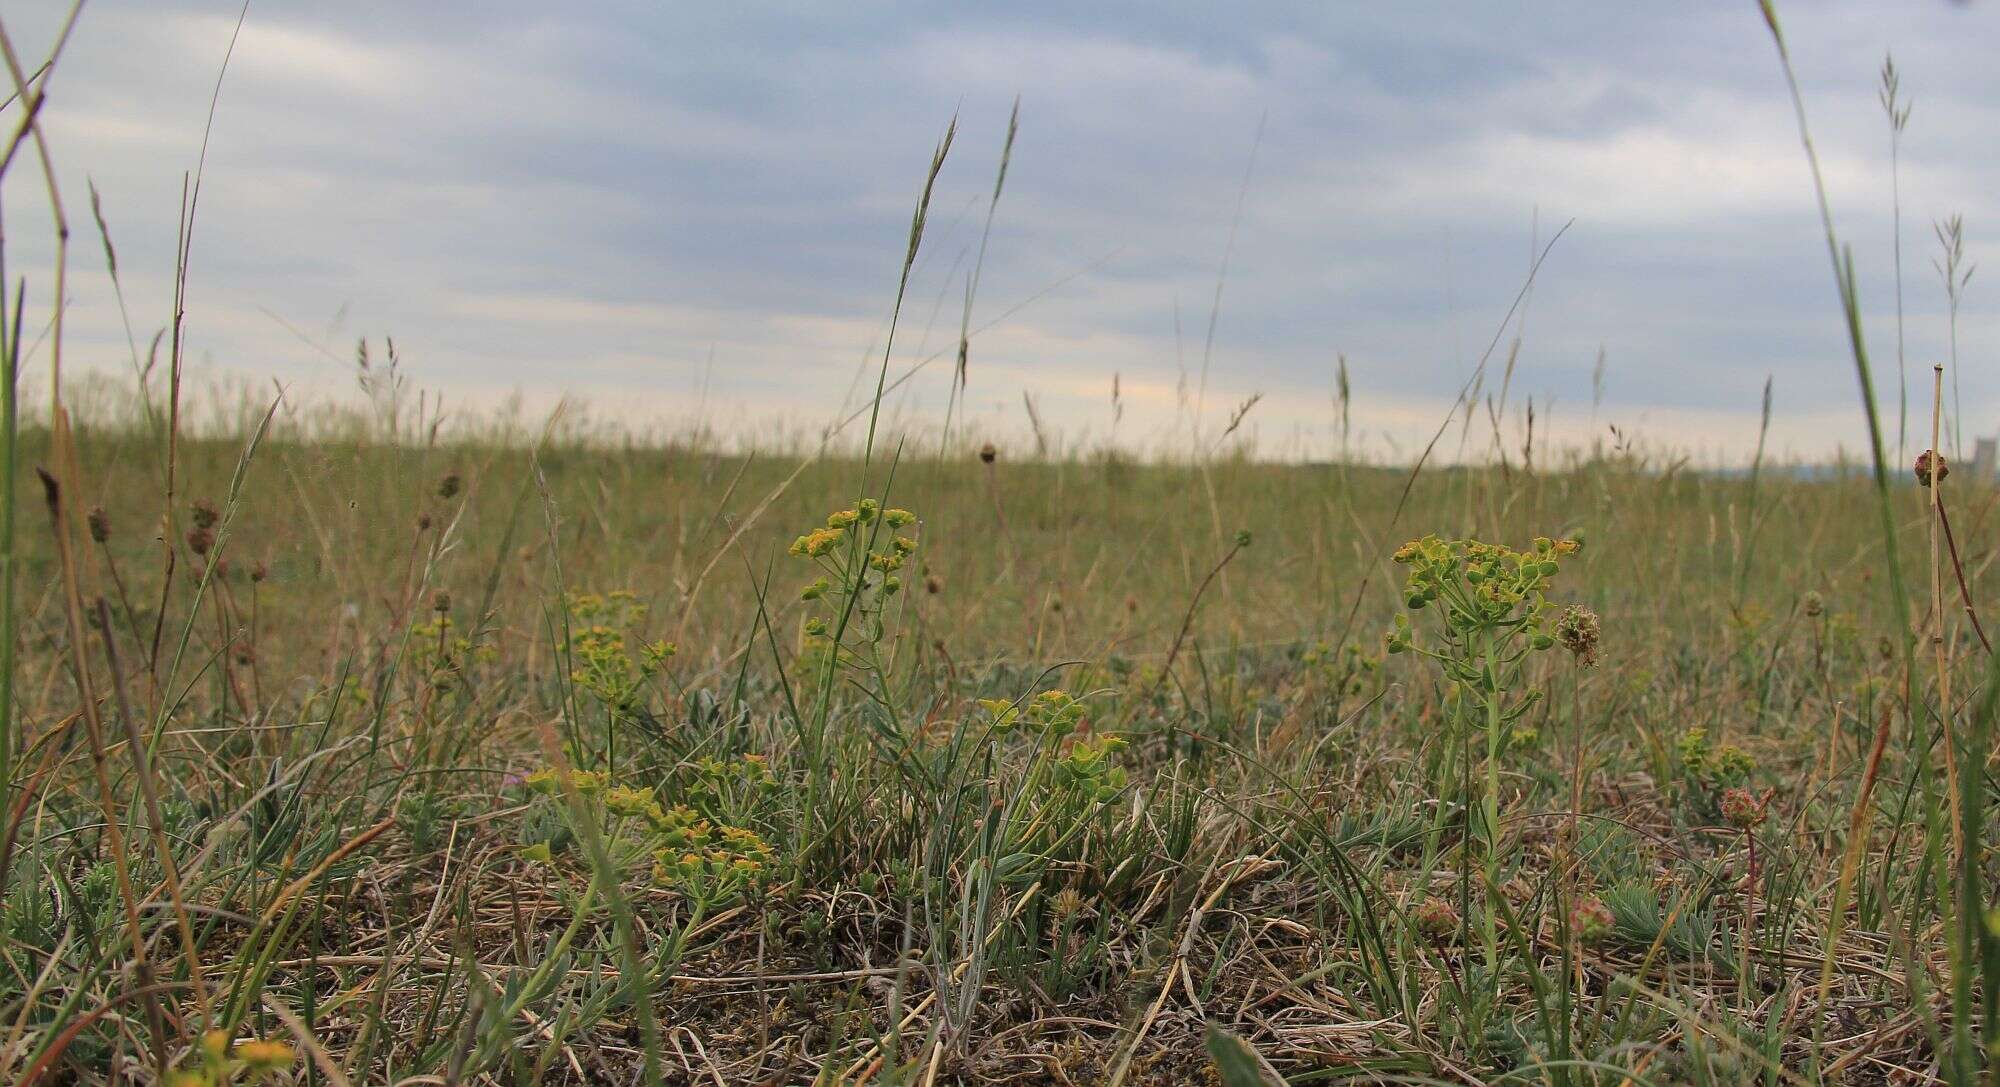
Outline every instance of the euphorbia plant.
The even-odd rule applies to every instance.
[[[1394,555],[1395,561],[1410,568],[1403,595],[1411,612],[1428,612],[1435,620],[1433,633],[1422,644],[1407,615],[1398,615],[1385,643],[1389,653],[1416,652],[1436,662],[1448,684],[1446,694],[1453,737],[1460,741],[1465,779],[1462,800],[1470,810],[1473,737],[1483,731],[1486,742],[1482,811],[1487,845],[1485,867],[1488,887],[1495,886],[1499,828],[1499,764],[1507,748],[1530,737],[1518,724],[1540,696],[1524,679],[1528,656],[1557,644],[1546,589],[1559,569],[1560,559],[1581,549],[1577,540],[1539,538],[1524,552],[1470,539],[1447,541],[1430,535],[1403,545]],[[1484,923],[1489,958],[1497,945],[1490,909]]]

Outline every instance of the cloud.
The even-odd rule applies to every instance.
[[[466,400],[582,394],[631,421],[685,415],[691,399],[748,429],[765,418],[808,429],[837,412],[863,360],[882,349],[910,212],[930,150],[955,111],[961,124],[904,310],[892,374],[951,350],[1013,98],[1024,118],[972,315],[972,408],[982,427],[1023,431],[1023,392],[1051,424],[1075,434],[1107,431],[1112,376],[1126,395],[1120,438],[1178,441],[1205,371],[1208,424],[1256,391],[1268,394],[1248,424],[1277,448],[1330,449],[1334,359],[1349,359],[1357,427],[1379,451],[1421,447],[1503,321],[1535,250],[1572,219],[1498,350],[1520,335],[1513,394],[1553,409],[1540,425],[1583,441],[1614,417],[1720,454],[1748,454],[1764,379],[1774,380],[1783,447],[1816,457],[1863,438],[1807,172],[1771,47],[1751,6],[1722,1],[1663,8],[1271,5],[1231,16],[1204,5],[802,5],[669,10],[638,2],[564,8],[503,1],[251,10],[222,94],[197,218],[189,335],[198,368],[341,388],[354,337],[394,334],[416,380]],[[1985,62],[2000,38],[1987,12],[1925,2],[1888,10],[1855,2],[1802,7],[1787,20],[1837,217],[1856,254],[1879,376],[1896,374],[1887,135],[1873,85],[1883,51],[1894,49],[1916,107],[1902,153],[1905,343],[1912,373],[1949,350],[1929,223],[1963,211],[1975,261],[2000,210],[2000,156],[1981,135],[2000,121],[2000,77]],[[88,9],[46,114],[74,224],[90,177],[102,190],[141,344],[167,312],[181,179],[192,167],[235,7],[198,0],[104,0]],[[86,229],[78,229],[69,365],[129,370],[124,328]],[[34,188],[17,172],[4,193],[11,266],[45,284],[50,264]],[[941,418],[950,367],[932,361],[903,387],[905,419]],[[2000,405],[2000,378],[1968,364],[1961,375],[1968,429],[1984,433]],[[1961,356],[1979,360],[2000,345],[1976,278],[1958,331]],[[17,43],[46,40],[55,16],[38,10],[9,17]],[[1602,409],[1588,413],[1599,351],[1607,359]]]

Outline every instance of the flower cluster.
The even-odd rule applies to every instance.
[[[1719,793],[1745,784],[1755,770],[1755,760],[1735,744],[1712,747],[1706,728],[1694,727],[1686,731],[1676,744],[1684,771],[1691,779],[1709,791]]]
[[[1681,797],[1694,817],[1708,821],[1720,820],[1734,825],[1737,818],[1747,813],[1748,806],[1741,803],[1743,798],[1754,798],[1746,788],[1756,770],[1755,759],[1735,744],[1712,745],[1706,728],[1696,727],[1687,730],[1676,743],[1683,782]]]
[[[629,713],[638,705],[643,687],[677,651],[675,645],[661,640],[641,645],[634,654],[626,632],[645,618],[647,606],[630,591],[620,590],[605,594],[572,594],[569,600],[569,647],[572,682],[615,713]]]
[[[825,524],[797,537],[789,550],[793,556],[810,559],[819,566],[822,574],[801,591],[803,601],[831,603],[834,613],[859,619],[862,636],[869,641],[879,641],[883,634],[882,612],[888,600],[902,589],[901,571],[917,548],[916,539],[899,531],[916,523],[916,516],[905,508],[883,508],[875,499],[863,499],[853,508],[837,511],[827,517]],[[825,615],[807,614],[803,630],[810,640],[826,639],[832,630]],[[808,645],[808,653],[815,658],[830,650]]]
[[[189,549],[197,556],[206,556],[216,542],[215,531],[221,514],[213,502],[206,499],[199,499],[192,504],[190,517],[192,525],[186,536]]]
[[[1456,908],[1443,898],[1432,896],[1427,898],[1412,912],[1412,919],[1418,932],[1435,943],[1442,944],[1451,940],[1456,934],[1460,926],[1460,917]]]
[[[425,677],[438,690],[450,690],[455,676],[462,676],[470,665],[491,660],[498,654],[491,644],[461,635],[451,615],[449,598],[441,590],[434,602],[431,619],[413,626],[410,632],[412,657],[417,673]]]
[[[1576,898],[1569,909],[1569,929],[1581,945],[1593,946],[1604,942],[1612,933],[1615,922],[1613,911],[1600,899],[1593,896],[1586,895]]]
[[[1921,486],[1929,487],[1935,482],[1940,482],[1946,478],[1949,472],[1949,467],[1944,458],[1934,450],[1926,450],[1915,459],[1914,470],[1917,481]]]
[[[1120,738],[1107,736],[1081,740],[1071,745],[1054,764],[1054,780],[1059,787],[1071,789],[1087,803],[1096,804],[1108,803],[1124,790],[1127,779],[1125,769],[1112,763],[1111,756],[1128,745]]]
[[[542,768],[529,773],[522,778],[522,785],[534,792],[547,796],[558,795],[566,777],[555,768]],[[585,797],[600,795],[610,782],[605,772],[584,770],[570,770],[567,775],[567,784]]]
[[[1749,831],[1765,820],[1765,802],[1748,788],[1737,786],[1724,790],[1718,805],[1719,811],[1727,825]]]
[[[1600,635],[1600,620],[1596,613],[1579,605],[1571,605],[1563,610],[1554,625],[1554,638],[1573,654],[1578,663],[1587,668],[1598,664],[1598,643]]]
[[[908,510],[893,508],[884,511],[875,499],[862,499],[855,508],[838,511],[829,515],[824,526],[797,537],[788,552],[794,556],[814,558],[828,557],[847,539],[873,524],[879,516],[883,525],[893,532],[915,523],[915,515]],[[869,565],[877,569],[899,569],[905,557],[915,549],[915,542],[907,537],[893,535],[889,549],[869,554]]]
[[[611,840],[614,863],[650,859],[653,882],[710,905],[729,900],[748,887],[762,880],[771,858],[771,849],[761,836],[748,828],[715,821],[683,803],[667,808],[650,789],[614,784],[604,772],[569,770],[567,780]],[[554,799],[563,792],[564,772],[545,768],[524,776],[522,784],[534,793]],[[542,840],[522,849],[524,858],[547,864],[553,860],[550,843]]]
[[[652,877],[656,883],[679,890],[690,897],[712,902],[726,901],[762,878],[772,852],[760,836],[745,828],[708,821],[686,805],[677,805],[652,818],[652,824],[659,832],[659,845],[653,852]]]
[[[1085,705],[1059,688],[1040,692],[1023,707],[1012,701],[1004,699],[980,699],[980,705],[990,715],[995,733],[1005,734],[1019,728],[1037,736],[1059,738],[1075,731],[1084,718]]]
[[[767,793],[776,789],[777,781],[765,756],[756,754],[745,754],[735,759],[725,760],[707,756],[694,764],[698,780],[697,788],[705,793],[719,798],[731,792]]]
[[[296,1062],[296,1053],[292,1046],[281,1041],[253,1039],[234,1044],[227,1034],[217,1029],[204,1034],[194,1054],[199,1060],[198,1067],[174,1071],[166,1080],[168,1087],[224,1087],[246,1077],[257,1080],[273,1077],[291,1067]]]
[[[1393,555],[1395,562],[1409,567],[1404,596],[1409,610],[1418,611],[1439,604],[1446,624],[1453,630],[1464,632],[1513,626],[1528,630],[1538,650],[1553,644],[1553,637],[1544,630],[1547,605],[1543,596],[1552,578],[1559,572],[1561,558],[1578,552],[1582,546],[1578,540],[1537,538],[1529,551],[1519,551],[1470,539],[1446,541],[1432,535],[1405,544]],[[1400,647],[1392,634],[1391,651],[1409,649],[1409,638],[1402,638]],[[1407,631],[1406,621],[1397,630]]]

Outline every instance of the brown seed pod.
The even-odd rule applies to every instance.
[[[986,464],[993,464],[997,458],[997,449],[992,442],[988,442],[982,445],[978,455],[980,460]]]
[[[87,513],[87,523],[92,540],[101,544],[108,540],[110,533],[110,520],[108,514],[102,506],[95,506]]]
[[[1949,466],[1945,459],[1934,450],[1926,450],[1915,459],[1914,472],[1920,485],[1928,487],[1935,481],[1941,481],[1949,476]]]
[[[1585,667],[1596,665],[1598,659],[1597,648],[1600,635],[1600,618],[1592,611],[1579,605],[1572,605],[1564,610],[1555,626],[1555,636],[1576,658]]]

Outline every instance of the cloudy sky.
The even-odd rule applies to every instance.
[[[1609,424],[1710,457],[1748,452],[1765,378],[1774,380],[1774,448],[1806,458],[1860,445],[1859,411],[1804,163],[1771,45],[1751,0],[1653,5],[1585,3],[829,5],[259,2],[251,8],[221,93],[197,222],[188,316],[191,359],[202,379],[276,379],[313,396],[351,390],[354,341],[393,334],[413,380],[464,406],[576,396],[600,415],[647,425],[813,430],[835,416],[865,359],[879,360],[912,207],[933,147],[955,113],[959,123],[889,368],[893,378],[924,362],[891,406],[913,425],[941,420],[964,293],[1012,103],[1020,96],[1020,130],[972,314],[969,408],[975,427],[1023,435],[1027,393],[1047,426],[1073,442],[1112,437],[1114,375],[1124,404],[1115,438],[1136,447],[1184,443],[1194,408],[1212,436],[1238,403],[1264,393],[1243,426],[1269,454],[1321,453],[1337,442],[1336,358],[1348,358],[1355,441],[1388,456],[1422,446],[1498,329],[1536,251],[1566,222],[1521,316],[1509,428],[1532,399],[1542,440],[1586,441]],[[1875,92],[1883,54],[1893,51],[1913,105],[1901,167],[1907,355],[1927,431],[1929,363],[1949,350],[1932,221],[1959,212],[1973,263],[2000,222],[2000,22],[1991,6],[1909,2],[1788,4],[1788,28],[1839,223],[1860,268],[1869,330],[1891,411],[1898,393],[1888,130]],[[140,347],[168,314],[175,216],[238,8],[205,0],[92,0],[52,84],[47,124],[78,240],[68,364],[129,373],[131,354],[88,217],[87,178],[101,190]],[[1959,316],[1960,396],[1972,434],[2000,429],[1994,305],[1975,275]],[[4,190],[9,269],[47,282],[36,176],[17,165]],[[23,55],[41,55],[65,4],[12,0],[0,16]]]

